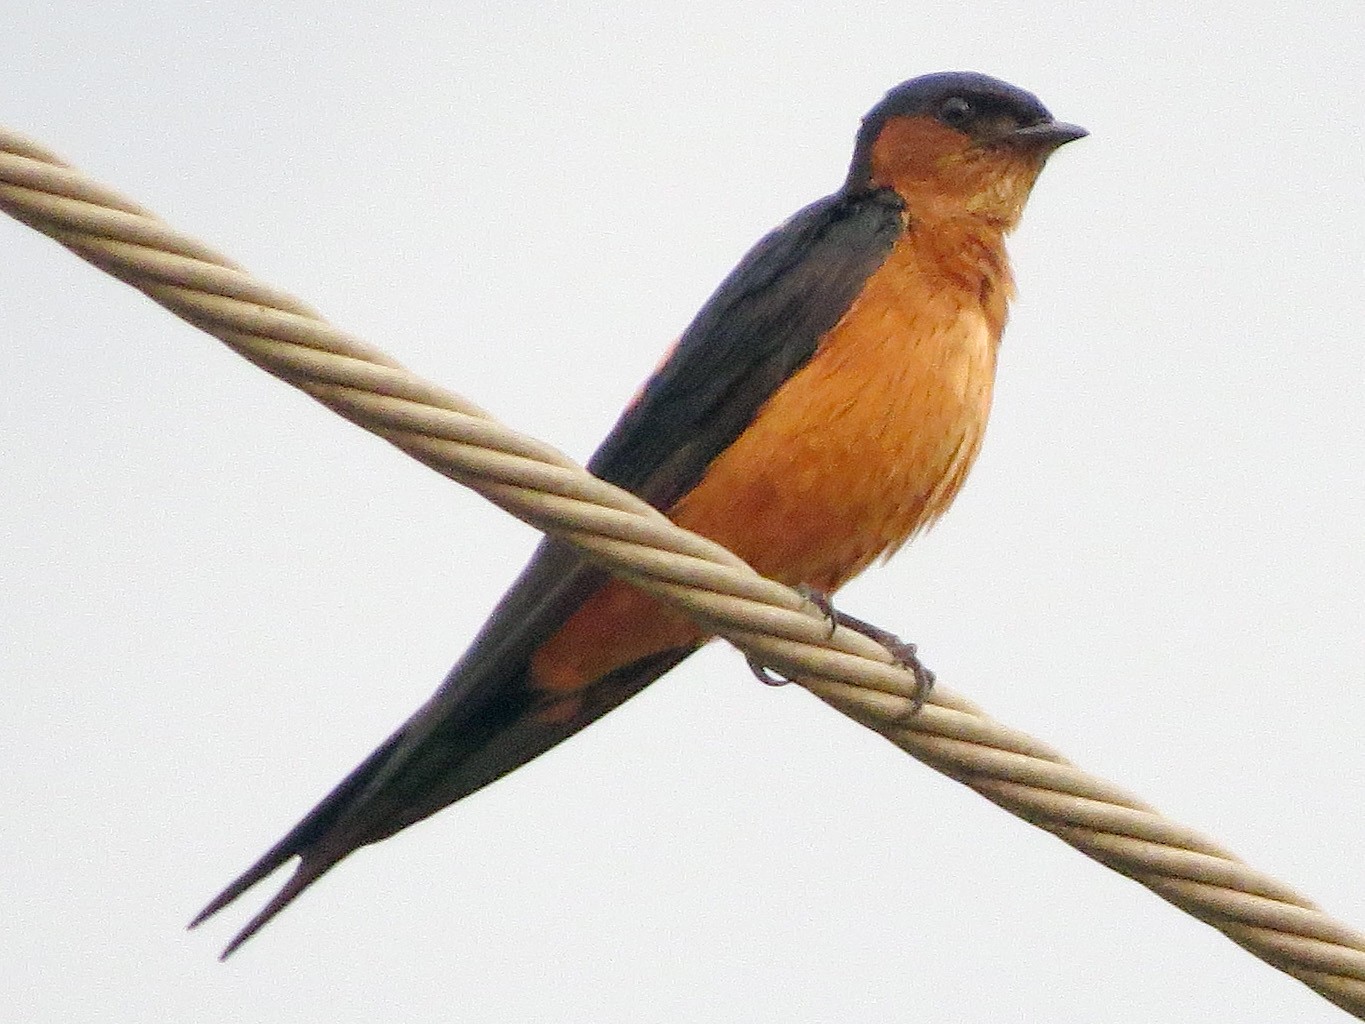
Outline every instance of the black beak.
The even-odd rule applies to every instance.
[[[1046,121],[1017,128],[1005,135],[1000,141],[1010,144],[1018,145],[1033,149],[1050,151],[1070,142],[1083,138],[1089,134],[1087,130],[1077,125],[1053,121]]]

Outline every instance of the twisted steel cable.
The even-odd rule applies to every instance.
[[[968,700],[938,687],[915,714],[915,680],[879,644],[844,627],[834,629],[804,596],[760,576],[725,548],[676,527],[647,503],[590,475],[556,450],[497,423],[475,405],[410,374],[389,357],[332,326],[299,300],[255,280],[240,267],[87,177],[40,146],[0,126],[0,209],[133,287],[313,398],[533,526],[577,545],[605,568],[671,604],[760,662],[792,678],[836,709],[884,736],[916,758],[1215,927],[1259,958],[1298,979],[1357,1018],[1365,1019],[1365,937],[1330,918],[1303,897],[1112,785],[1084,773],[1039,741],[991,719]]]

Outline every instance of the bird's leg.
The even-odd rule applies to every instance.
[[[836,609],[827,593],[803,584],[795,589],[819,610],[830,623],[830,636],[837,626],[844,626],[870,638],[885,648],[892,656],[896,664],[909,670],[915,678],[915,689],[911,697],[913,713],[917,713],[923,706],[935,682],[935,674],[919,659],[916,645],[902,640],[895,634]],[[777,675],[753,658],[748,656],[747,661],[752,672],[761,681],[770,686],[786,685],[790,680]]]
[[[830,594],[806,584],[801,584],[794,589],[806,600],[813,604],[816,608],[829,623],[828,637],[833,636],[843,617],[835,608]]]

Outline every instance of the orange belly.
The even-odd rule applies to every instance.
[[[898,245],[807,364],[775,393],[740,437],[711,464],[701,481],[667,513],[675,523],[725,545],[764,575],[792,586],[805,584],[830,593],[942,514],[959,490],[978,451],[989,411],[1007,280],[999,301],[982,307],[979,287],[969,293],[916,273],[918,254],[908,240]],[[705,636],[695,624],[628,585],[614,581],[592,596],[532,658],[532,676],[539,687],[565,695],[647,655],[696,642]]]

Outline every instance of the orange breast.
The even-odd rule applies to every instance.
[[[1002,259],[988,261],[990,274],[942,272],[946,265],[926,245],[943,246],[944,234],[911,231],[907,232],[809,362],[766,403],[748,429],[712,463],[701,482],[668,512],[672,520],[731,549],[764,575],[790,585],[806,584],[830,593],[942,514],[959,490],[978,451],[990,407],[997,346],[1010,286]],[[701,639],[697,627],[626,584],[612,582],[591,598],[533,658],[533,677],[546,689],[570,692],[644,656]]]

